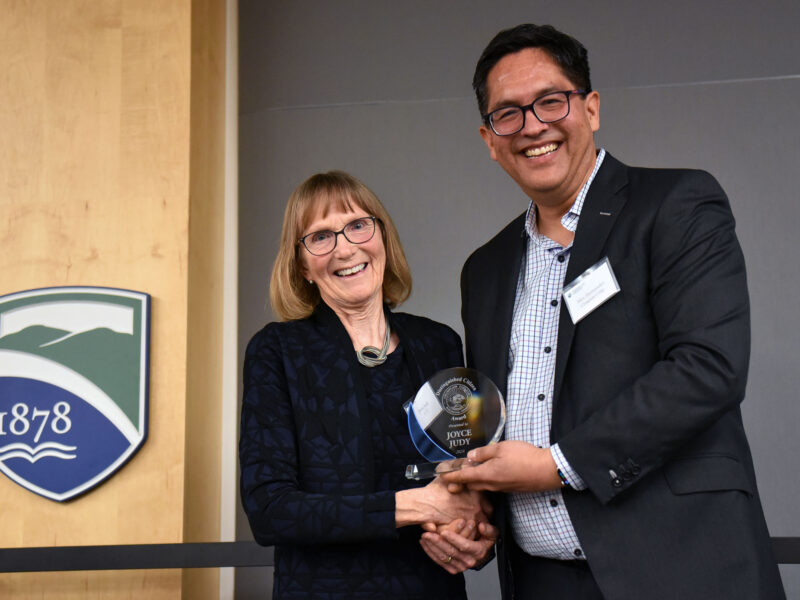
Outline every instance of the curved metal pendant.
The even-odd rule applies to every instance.
[[[387,319],[385,337],[383,347],[379,349],[373,346],[366,346],[360,350],[356,350],[358,361],[363,365],[369,367],[374,367],[383,364],[386,360],[390,342],[390,327]]]

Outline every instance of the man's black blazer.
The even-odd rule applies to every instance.
[[[631,168],[607,154],[590,188],[581,213],[565,279],[566,284],[607,256],[622,291],[574,325],[561,299],[551,437],[589,487],[583,492],[565,489],[565,503],[596,580],[608,599],[775,599],[784,597],[757,491],[754,470],[739,407],[744,396],[750,349],[749,306],[744,263],[727,198],[714,178],[702,171]],[[516,286],[525,245],[523,214],[467,260],[462,273],[462,308],[468,365],[488,374],[505,394],[507,382],[509,340]],[[511,598],[513,579],[505,559],[505,543],[497,544],[504,598]]]

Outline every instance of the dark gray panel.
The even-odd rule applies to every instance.
[[[800,4],[794,0],[769,0],[757,3],[745,0],[598,1],[576,0],[570,3],[462,0],[437,1],[311,0],[286,1],[240,0],[240,105],[243,113],[274,107],[458,97],[471,97],[470,81],[476,60],[489,39],[500,29],[525,22],[551,23],[581,40],[589,49],[597,85],[624,86],[800,74],[800,37],[795,34],[800,18]]]
[[[780,565],[780,571],[787,597],[787,599],[792,600],[800,597],[800,565]]]
[[[796,244],[796,229],[800,219],[800,201],[796,180],[800,159],[800,126],[793,117],[800,92],[800,78],[778,81],[631,90],[609,90],[602,93],[602,127],[597,139],[621,159],[646,166],[697,167],[713,172],[726,190],[737,220],[737,231],[746,257],[752,312],[752,354],[747,397],[742,408],[754,456],[761,494],[772,536],[797,536],[800,532],[797,509],[800,481],[787,475],[800,451],[800,440],[795,433],[800,425],[796,396],[800,380],[795,360],[798,355],[796,303],[792,300],[800,293],[800,264]]]
[[[287,197],[298,183],[316,171],[340,167],[360,177],[381,197],[399,228],[414,275],[415,291],[402,310],[428,315],[461,330],[458,276],[465,257],[527,206],[527,199],[490,158],[477,133],[478,120],[469,84],[476,56],[498,28],[529,20],[553,23],[581,38],[591,50],[594,83],[602,95],[602,126],[597,142],[630,164],[703,168],[715,174],[730,196],[748,266],[753,312],[753,347],[748,397],[742,406],[772,536],[800,536],[796,503],[800,488],[792,466],[800,452],[800,415],[794,395],[800,381],[794,358],[800,353],[794,304],[800,282],[794,231],[800,219],[800,195],[794,182],[800,162],[800,126],[795,116],[800,92],[800,41],[793,31],[800,19],[800,2],[647,2],[549,4],[543,19],[533,2],[308,2],[289,3],[242,1],[242,113],[240,125],[241,258],[240,279],[240,346],[270,317],[265,308],[267,284]],[[496,589],[496,570],[493,565],[467,578],[474,598],[490,597]],[[782,568],[788,597],[800,597],[799,569],[788,565]],[[758,80],[710,84],[697,82],[758,78]]]
[[[461,330],[458,274],[466,256],[527,206],[527,199],[490,158],[477,133],[474,107],[469,99],[435,102],[415,102],[305,110],[268,111],[241,117],[242,269],[243,278],[241,324],[247,337],[264,322],[265,278],[274,253],[285,201],[294,186],[313,172],[339,167],[358,175],[381,197],[400,230],[414,276],[415,290],[404,310],[425,314]],[[798,535],[796,504],[800,483],[786,476],[800,452],[796,431],[799,417],[792,391],[798,388],[794,358],[797,354],[794,307],[790,299],[797,296],[800,274],[796,260],[778,260],[781,256],[795,257],[793,229],[800,215],[797,191],[790,176],[800,164],[800,134],[790,116],[800,91],[800,79],[761,83],[635,89],[602,90],[602,128],[597,140],[624,161],[647,166],[690,166],[707,169],[717,176],[730,196],[748,263],[753,309],[753,355],[748,396],[743,409],[752,445],[765,509],[772,535]],[[481,587],[494,577],[494,571],[473,575],[472,584]],[[765,105],[771,107],[760,120],[752,119],[752,110]]]
[[[253,567],[249,568],[237,568],[235,574],[235,600],[263,600],[272,598],[274,567]]]
[[[477,132],[476,111],[470,100],[459,101],[340,107],[302,111],[272,111],[242,117],[241,148],[241,269],[263,269],[274,256],[285,202],[294,187],[314,172],[342,168],[362,179],[381,198],[400,232],[415,282],[414,290],[403,310],[425,314],[461,330],[458,280],[461,265],[469,253],[496,233],[505,223],[527,207],[528,199],[488,156],[488,152]],[[252,306],[262,306],[263,288],[242,287],[243,323],[252,315]]]

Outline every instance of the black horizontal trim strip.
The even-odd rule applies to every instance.
[[[8,549],[0,549],[0,572],[19,572],[140,569],[232,567],[273,566],[273,548],[260,546],[254,542],[216,542],[212,543],[186,543],[131,545],[53,547],[39,547]]]
[[[0,572],[30,572],[180,568],[252,567],[273,565],[273,548],[260,546],[254,542],[216,542],[212,543],[188,543],[102,546],[41,547],[31,548],[0,549]],[[778,564],[800,564],[800,537],[773,537],[771,541]]]
[[[778,564],[800,564],[800,537],[772,537],[771,540],[774,553]]]

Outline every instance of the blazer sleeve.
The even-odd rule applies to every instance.
[[[652,366],[580,424],[557,441],[567,460],[602,502],[607,502],[679,454],[713,450],[714,441],[730,442],[729,432],[737,427],[738,405],[744,397],[750,345],[749,308],[744,259],[736,236],[734,220],[726,197],[719,185],[707,172],[685,172],[661,201],[653,222],[647,249],[648,291],[649,315],[638,317],[638,328],[617,332],[619,336],[639,335],[645,330],[657,340],[658,358]],[[586,375],[591,367],[580,366],[568,371],[566,377]],[[583,393],[591,394],[591,381],[587,381]]]
[[[306,493],[302,486],[302,477],[309,475],[300,473],[297,456],[297,429],[302,426],[293,419],[292,393],[277,327],[268,326],[252,339],[247,348],[244,367],[243,399],[239,448],[241,475],[241,499],[256,541],[262,545],[281,544],[316,544],[358,542],[368,540],[396,538],[394,493],[389,491],[368,494]]]

